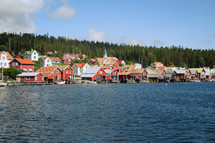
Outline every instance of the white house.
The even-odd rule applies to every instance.
[[[33,61],[38,61],[38,54],[36,50],[31,49],[31,51],[26,51],[23,55],[24,60],[25,59],[29,59]]]
[[[42,57],[39,59],[40,63],[40,69],[41,67],[56,66],[60,66],[62,64],[60,58],[58,57]]]
[[[42,57],[39,59],[40,63],[40,68],[43,67],[53,66],[52,65],[52,59],[51,61],[50,57]]]
[[[80,63],[75,63],[72,68],[73,68],[74,72],[73,70],[74,75],[82,75],[89,67],[90,69],[90,65],[86,63],[82,63],[84,62]]]
[[[13,59],[13,58],[9,53],[4,51],[0,51],[0,67],[4,66],[2,67],[7,68],[11,67],[10,66],[10,64],[9,64]]]

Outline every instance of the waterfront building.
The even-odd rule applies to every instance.
[[[73,75],[73,68],[69,65],[61,65],[63,66],[58,66],[61,71],[61,77],[63,78],[61,78],[63,81],[67,81],[71,79],[72,79]]]
[[[106,79],[106,73],[103,68],[99,67],[91,67],[87,69],[83,74],[84,75],[81,75],[82,80],[99,81],[99,82],[101,81],[105,81]]]
[[[19,82],[44,82],[44,75],[38,72],[24,72],[22,73],[17,75],[16,81],[17,80]]]
[[[113,80],[118,80],[119,79],[118,74],[118,72],[114,69],[105,69],[106,75],[106,80],[110,81]]]
[[[90,65],[86,63],[82,63],[84,62],[80,63],[76,63],[72,66],[74,74],[75,75],[79,75],[79,76],[83,74],[84,72],[85,74],[85,72],[89,67],[90,69]]]
[[[50,67],[45,67],[41,68],[35,72],[39,72],[44,75],[44,80],[49,82],[50,83],[54,81],[61,81],[62,79],[61,74],[62,76],[62,72],[59,67],[53,66],[48,66]]]

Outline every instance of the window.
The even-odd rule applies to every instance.
[[[35,80],[37,80],[37,77],[35,77]]]
[[[71,64],[71,62],[68,62],[68,64]]]
[[[5,68],[7,65],[5,62],[4,64]]]
[[[30,80],[30,77],[28,76],[26,76],[26,80]]]
[[[71,70],[70,69],[69,74],[71,74]]]
[[[12,66],[15,66],[15,63],[13,61]]]
[[[34,56],[34,59],[36,59],[36,56]]]
[[[68,74],[68,71],[66,71],[66,74]]]
[[[34,52],[34,55],[36,55],[36,52]]]
[[[2,58],[4,61],[6,59],[4,55]]]
[[[49,60],[46,61],[49,62]]]
[[[61,77],[59,74],[58,79]]]
[[[17,67],[19,65],[17,61],[16,64]]]
[[[116,75],[116,72],[113,72],[113,75]]]
[[[32,72],[32,69],[29,69],[29,72]]]
[[[56,73],[59,73],[58,69],[57,71],[56,69]]]
[[[101,74],[102,74],[102,71],[98,72]]]

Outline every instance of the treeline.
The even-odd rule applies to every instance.
[[[185,48],[178,46],[165,47],[145,46],[140,46],[138,45],[134,46],[123,44],[119,44],[121,45],[105,42],[99,42],[87,41],[85,40],[81,41],[74,39],[69,39],[65,37],[54,37],[47,34],[43,35],[27,34],[1,33],[0,36],[0,45],[5,45],[0,47],[6,47],[8,51],[12,53],[16,51],[20,51],[22,53],[32,48],[36,50],[41,54],[43,54],[49,51],[56,51],[60,54],[57,55],[60,56],[64,53],[72,53],[76,54],[79,53],[83,53],[93,58],[99,57],[103,57],[104,49],[106,49],[108,56],[113,56],[126,61],[127,62],[136,62],[140,63],[145,67],[149,66],[151,62],[159,61],[163,62],[167,66],[173,65],[177,66],[194,67],[201,67],[206,66],[213,67],[215,64],[215,52],[213,49],[205,50]]]

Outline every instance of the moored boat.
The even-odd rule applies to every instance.
[[[56,81],[55,84],[60,84],[61,85],[66,83],[66,81]]]

